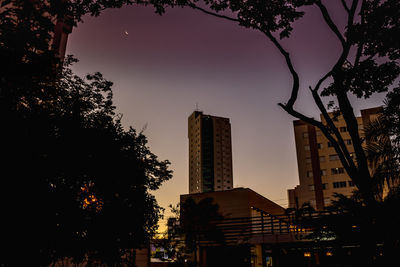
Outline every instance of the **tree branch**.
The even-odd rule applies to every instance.
[[[286,112],[295,117],[311,125],[320,129],[328,140],[330,141],[338,155],[344,167],[350,176],[351,175],[353,174],[347,160],[346,159],[336,140],[334,138],[329,131],[329,130],[323,123],[316,120],[312,118],[306,116],[296,111],[291,107],[288,106],[281,103],[277,104],[282,107]]]
[[[200,7],[195,4],[191,2],[190,1],[187,5],[192,8],[200,11],[206,14],[211,15],[216,17],[225,19],[236,22],[239,22],[239,19],[238,19],[223,15],[210,11]]]
[[[358,44],[357,51],[354,63],[355,68],[359,63],[362,55],[364,43],[364,39],[363,41],[362,39],[360,44]],[[363,27],[364,27],[365,21],[364,16],[365,0],[362,0],[360,12],[360,16],[361,16],[360,22],[362,26]]]
[[[338,29],[336,25],[331,18],[327,9],[322,3],[320,0],[316,2],[316,4],[319,8],[325,21],[329,27],[338,38],[342,45],[343,49],[347,48],[346,47],[346,42],[344,38]]]
[[[341,0],[341,2],[343,6],[347,13],[351,12],[350,11],[349,6],[348,8],[347,4],[345,0]]]
[[[269,38],[278,49],[283,56],[285,57],[286,63],[288,67],[293,79],[293,83],[292,90],[290,98],[288,102],[285,106],[292,108],[297,98],[298,93],[299,89],[299,77],[296,71],[295,70],[291,60],[290,55],[282,46],[278,41],[272,34],[270,31],[264,30],[260,28],[257,28],[261,31]]]
[[[321,85],[326,79],[332,75],[332,70],[331,70],[325,74],[326,75],[322,77],[317,83],[313,90],[315,90],[317,93]]]
[[[356,167],[352,159],[345,143],[344,142],[343,138],[334,123],[332,119],[329,115],[317,91],[313,89],[310,87],[314,100],[322,114],[329,128],[334,134],[336,138],[336,142],[338,143],[338,147],[343,154],[343,155],[347,162],[350,168],[354,168]],[[347,172],[350,173],[350,169],[346,169]],[[336,152],[339,154],[338,150]],[[335,149],[337,148],[334,145]]]

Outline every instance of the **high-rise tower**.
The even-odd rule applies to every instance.
[[[233,188],[232,165],[231,125],[228,118],[216,117],[217,116],[206,115],[199,111],[195,111],[188,118],[189,157],[189,193],[196,193],[227,190]]]

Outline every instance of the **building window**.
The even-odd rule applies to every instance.
[[[323,191],[324,190],[328,189],[328,184],[327,183],[323,183],[322,186]]]
[[[306,163],[311,163],[311,158],[307,157],[306,159]]]
[[[303,134],[303,138],[308,138],[309,134],[308,136],[308,132],[304,132]]]
[[[318,130],[316,132],[316,136],[321,136],[322,134],[322,132]]]
[[[313,177],[313,172],[311,171],[307,171],[307,175],[306,173],[307,177]]]
[[[318,149],[322,149],[323,148],[323,144],[321,143],[317,143],[317,145]]]
[[[315,189],[314,185],[310,185],[308,186],[309,190],[310,191],[314,191]]]
[[[320,156],[319,159],[320,162],[325,162],[325,156]]]
[[[344,172],[344,168],[332,168],[331,170],[331,174],[334,175],[339,174],[343,174]]]
[[[330,199],[329,198],[325,198],[324,200],[324,204],[325,206],[329,206],[331,203]]]
[[[339,130],[340,128],[340,132],[347,132],[347,127],[340,127]]]
[[[325,169],[322,169],[321,172],[321,176],[325,176],[327,173]]]
[[[345,141],[346,145],[351,145],[352,144],[352,140],[350,139],[346,139]]]
[[[355,186],[353,181],[348,181],[348,186],[351,187]]]
[[[339,156],[336,154],[332,154],[334,155],[329,155],[329,160],[332,161],[339,160]]]
[[[309,151],[310,150],[310,146],[309,145],[305,145],[304,147],[305,151]]]
[[[333,187],[336,188],[342,188],[346,187],[346,183],[347,185],[346,181],[341,181],[339,182],[333,182]]]
[[[328,141],[327,145],[329,146],[327,147],[333,147],[332,143]]]

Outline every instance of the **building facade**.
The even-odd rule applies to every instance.
[[[319,129],[300,120],[293,121],[298,166],[299,180],[299,185],[294,188],[288,190],[289,208],[300,208],[304,203],[309,202],[312,206],[318,210],[322,210],[329,205],[334,198],[334,193],[339,193],[347,196],[351,195],[355,188],[353,183],[343,167],[339,158],[334,148]],[[372,120],[378,116],[381,109],[380,107],[361,110],[361,116],[357,118],[358,125],[360,136],[364,136],[364,128]],[[334,122],[344,140],[350,153],[354,153],[354,148],[343,117],[340,114]],[[325,124],[323,116],[321,114],[321,122]],[[333,116],[332,112],[329,116]]]
[[[204,114],[200,111],[195,111],[188,118],[189,157],[189,194],[198,193],[228,190],[233,188],[232,153],[231,130],[230,122],[228,118],[218,117]]]

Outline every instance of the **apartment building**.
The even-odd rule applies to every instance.
[[[297,157],[299,180],[299,185],[294,188],[288,190],[289,207],[294,208],[301,207],[304,203],[309,202],[315,209],[320,210],[329,205],[334,198],[334,193],[339,193],[347,196],[351,195],[355,188],[353,183],[347,174],[335,150],[331,144],[319,129],[300,120],[293,121]],[[364,136],[363,130],[365,125],[368,125],[370,121],[377,117],[381,108],[378,107],[361,110],[361,116],[357,118],[360,136]],[[343,117],[340,114],[334,122],[344,140],[350,153],[354,153],[354,148]],[[321,122],[326,123],[321,114]],[[335,116],[331,112],[329,116]]]
[[[189,157],[189,194],[227,190],[234,188],[233,187],[232,154],[231,127],[229,119],[221,117],[206,115],[199,111],[194,111],[188,118]]]

